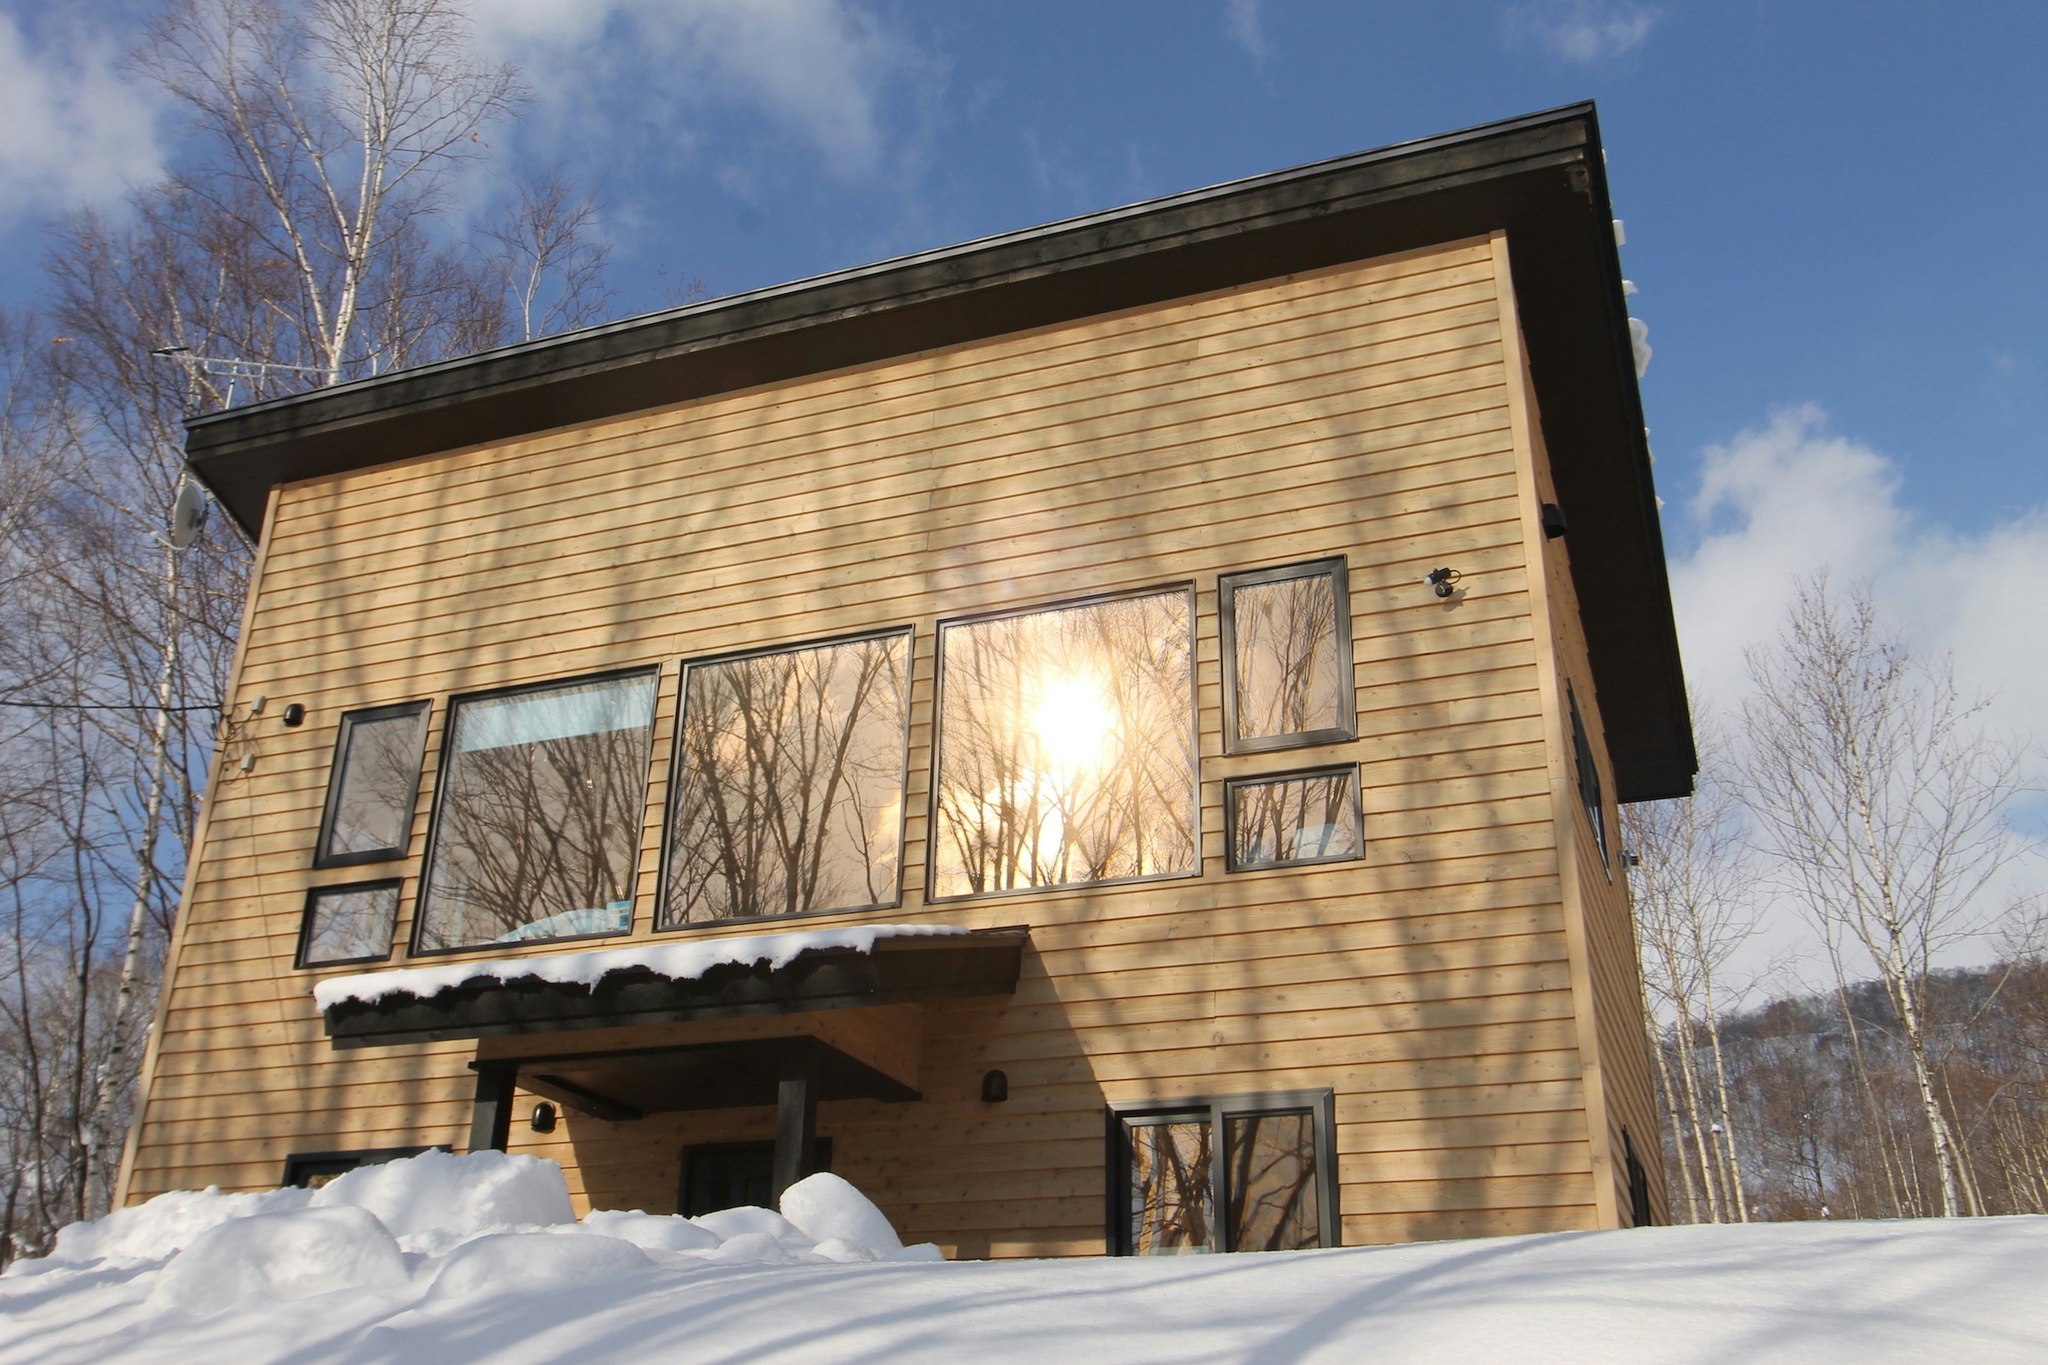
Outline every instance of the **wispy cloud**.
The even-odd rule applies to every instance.
[[[1642,46],[1662,11],[1631,0],[1529,0],[1510,6],[1505,13],[1506,27],[1510,40],[1534,40],[1563,61],[1578,64],[1589,64],[1622,56]]]
[[[1231,39],[1256,65],[1263,65],[1267,59],[1269,48],[1263,29],[1260,10],[1261,0],[1226,0],[1225,11],[1226,29]]]
[[[899,30],[853,0],[495,0],[476,14],[481,40],[517,63],[535,90],[537,115],[572,121],[580,111],[594,123],[651,132],[649,124],[683,126],[714,107],[762,116],[816,154],[823,173],[850,181],[888,173],[921,141],[921,96],[944,77],[944,65]]]
[[[154,130],[155,113],[146,89],[118,71],[119,48],[104,38],[73,30],[58,30],[39,37],[24,30],[13,15],[0,14],[0,186],[0,219],[115,200],[126,188],[156,180],[162,173],[161,150]]]

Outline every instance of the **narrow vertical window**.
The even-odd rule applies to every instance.
[[[429,703],[422,701],[347,713],[342,716],[314,861],[315,867],[335,867],[404,857],[417,795]]]
[[[1350,860],[1363,855],[1362,811],[1357,767],[1348,766],[1289,774],[1234,779],[1225,783],[1226,823],[1229,831],[1228,866],[1232,871]]]
[[[1224,576],[1218,581],[1224,670],[1224,734],[1226,753],[1252,752],[1354,738],[1356,723],[1347,583],[1344,560],[1332,559]]]
[[[1567,684],[1567,695],[1577,787],[1581,802],[1591,825],[1597,847],[1604,866],[1611,867],[1609,839],[1604,807],[1604,793],[1598,767],[1574,692]]]
[[[656,673],[651,671],[454,700],[415,938],[415,950],[428,952],[503,942],[621,933],[630,929],[632,899],[645,801]]]
[[[307,967],[382,960],[390,954],[401,884],[396,880],[314,888],[307,897],[296,965]]]
[[[934,798],[931,892],[939,898],[1039,887],[1193,874],[1199,869],[1192,652],[1192,600],[1182,588],[940,626],[939,755]]]
[[[681,717],[670,802],[661,929],[724,919],[881,907],[897,900],[907,748],[910,632],[689,665],[683,678]]]
[[[1188,1101],[1169,1105],[1116,1105],[1110,1115],[1113,1157],[1110,1241],[1123,1254],[1158,1255],[1194,1252],[1291,1250],[1335,1244],[1334,1094],[1326,1091]]]

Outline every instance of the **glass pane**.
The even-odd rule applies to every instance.
[[[427,713],[423,705],[409,713],[371,718],[344,717],[338,777],[326,842],[320,851],[322,859],[358,858],[379,854],[402,857],[409,832],[418,778]]]
[[[1331,772],[1231,784],[1231,866],[1244,868],[1347,859],[1362,855],[1363,845],[1357,770],[1348,768]]]
[[[908,712],[908,633],[690,667],[686,676],[675,786],[671,802],[664,928],[694,921],[880,906],[894,902],[899,871]]]
[[[1319,1246],[1320,1235],[1313,1120],[1309,1112],[1232,1115],[1225,1118],[1227,1145],[1226,1193],[1232,1251],[1290,1250]]]
[[[1210,1124],[1204,1117],[1134,1120],[1127,1127],[1131,1151],[1130,1190],[1130,1246],[1134,1255],[1177,1254],[1212,1250],[1213,1207]]]
[[[1198,866],[1190,594],[1178,590],[941,628],[940,766],[936,792],[933,889],[936,897],[1194,872]]]
[[[1244,741],[1328,732],[1350,734],[1353,724],[1347,658],[1340,657],[1338,615],[1342,605],[1333,569],[1279,580],[1241,584],[1229,593],[1234,647],[1234,739]]]
[[[454,703],[453,734],[428,869],[418,940],[421,950],[623,931],[631,926],[631,901],[645,795],[655,676],[651,673]]]
[[[357,960],[380,959],[389,954],[399,898],[399,883],[392,882],[373,885],[321,888],[310,893],[307,910],[309,920],[302,966]]]

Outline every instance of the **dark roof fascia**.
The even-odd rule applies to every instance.
[[[188,423],[188,463],[242,526],[256,530],[272,486],[661,406],[1372,257],[1505,231],[1544,434],[1571,532],[1568,544],[1620,801],[1687,794],[1696,767],[1596,116],[1582,103],[437,364],[197,418]]]

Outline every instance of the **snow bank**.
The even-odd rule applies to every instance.
[[[487,1151],[458,1156],[432,1150],[404,1160],[360,1167],[341,1175],[312,1195],[313,1208],[351,1206],[372,1213],[394,1237],[442,1243],[501,1227],[551,1225],[575,1221],[560,1165],[538,1158]]]
[[[558,1221],[567,1194],[554,1164],[486,1152],[459,1158],[436,1154],[343,1178],[317,1193],[175,1194],[63,1233],[60,1254],[0,1276],[0,1364],[118,1360],[124,1365],[188,1365],[192,1360],[317,1365],[654,1360],[890,1361],[894,1365],[1062,1361],[1066,1365],[1190,1360],[1340,1365],[1376,1358],[1418,1365],[1571,1360],[1575,1365],[1755,1361],[1826,1365],[1952,1358],[1980,1365],[2048,1360],[2048,1217],[1671,1228],[1240,1256],[915,1265],[882,1214],[842,1179],[817,1175],[787,1191],[780,1210],[734,1209],[694,1220],[624,1211]]]
[[[609,949],[464,962],[443,966],[360,973],[323,980],[314,986],[315,1002],[322,1011],[349,999],[372,1002],[400,993],[425,998],[480,978],[507,982],[526,979],[593,987],[610,973],[639,968],[670,980],[692,980],[717,966],[763,962],[777,969],[807,950],[848,949],[868,953],[879,938],[960,935],[972,932],[965,927],[935,924],[880,924],[870,925],[628,945]]]
[[[146,1300],[151,1307],[199,1315],[218,1313],[252,1300],[303,1299],[343,1289],[364,1288],[388,1292],[404,1288],[410,1276],[396,1241],[375,1216],[359,1208],[343,1206],[258,1214],[222,1223],[199,1235],[157,1275]]]

